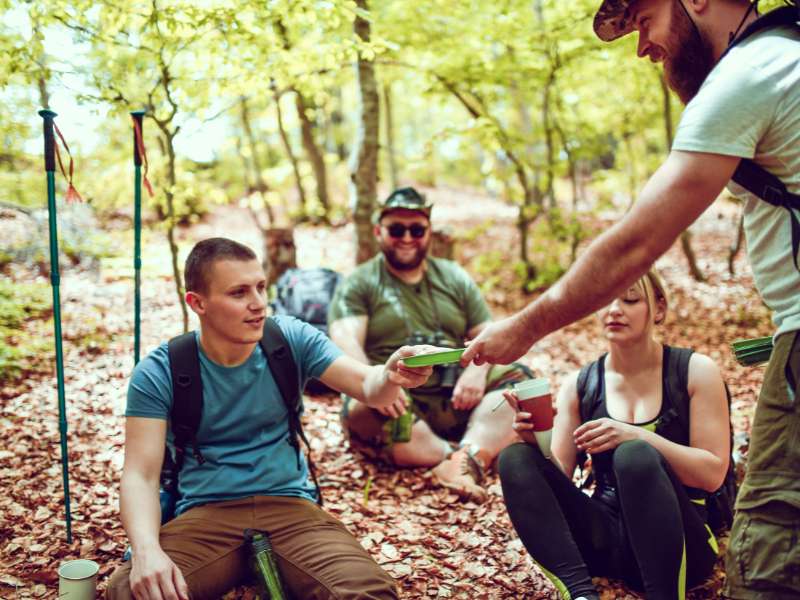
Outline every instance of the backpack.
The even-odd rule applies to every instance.
[[[689,349],[669,347],[667,363],[663,367],[666,378],[667,393],[672,402],[672,407],[662,415],[655,432],[661,434],[667,426],[678,427],[680,432],[685,432],[685,444],[688,445],[690,409],[689,405],[688,382],[689,363],[693,350]],[[737,485],[733,454],[733,426],[731,422],[730,427],[730,448],[731,454],[725,478],[719,489],[712,493],[706,493],[707,524],[715,534],[729,529],[733,521]],[[579,373],[577,383],[581,423],[586,422],[601,403],[600,390],[602,389],[600,359],[582,367]],[[730,415],[731,398],[727,385],[725,387]],[[583,451],[578,458],[578,464],[585,462],[587,455]]]
[[[782,207],[789,211],[791,224],[793,259],[795,267],[799,272],[798,255],[800,248],[800,220],[793,210],[800,211],[800,195],[791,193],[782,181],[749,159],[742,159],[732,177],[733,181],[756,196],[774,206]],[[758,32],[771,28],[788,25],[792,25],[800,30],[800,2],[795,1],[794,6],[784,6],[764,14],[746,28],[729,46],[720,59],[726,55],[729,50],[749,37]]]
[[[331,303],[336,288],[343,276],[331,269],[323,268],[302,269],[294,268],[288,270],[281,275],[276,282],[276,297],[271,303],[273,314],[293,316],[310,324],[327,335],[328,330],[327,321],[328,309]]]
[[[284,272],[276,282],[276,296],[270,304],[274,314],[292,316],[312,325],[327,336],[328,332],[327,315],[336,287],[342,279],[342,275],[330,269],[324,268],[301,269],[293,268]],[[305,387],[306,392],[319,395],[334,392],[317,379],[311,378]]]

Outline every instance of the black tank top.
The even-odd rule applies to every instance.
[[[668,382],[670,358],[671,347],[663,345],[661,386],[662,392],[662,403],[657,415],[649,421],[630,424],[645,428],[675,443],[688,446],[690,433],[688,423],[684,424],[677,416],[677,408]],[[616,492],[617,485],[612,465],[613,449],[592,456],[592,471],[597,485],[593,496],[612,504],[617,505]],[[583,422],[604,418],[614,419],[608,412],[607,408],[604,364],[606,355],[602,355],[597,361],[598,377],[598,400]],[[705,503],[706,492],[697,488],[684,486],[690,498],[699,507]]]

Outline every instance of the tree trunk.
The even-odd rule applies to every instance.
[[[706,278],[700,269],[697,263],[696,256],[691,245],[692,233],[687,229],[682,232],[680,238],[681,246],[688,263],[690,273],[695,280],[701,282],[706,281]]]
[[[295,184],[298,195],[298,200],[302,213],[305,209],[307,200],[299,168],[299,163],[293,149],[284,124],[282,110],[280,104],[280,94],[276,91],[274,95],[276,106],[276,112],[278,128],[282,144],[291,164],[295,180]],[[289,211],[287,205],[287,217]]]
[[[275,220],[273,211],[267,200],[266,192],[270,189],[263,177],[261,161],[255,137],[252,130],[250,119],[249,110],[246,98],[243,95],[240,100],[241,117],[242,123],[250,148],[252,160],[252,168],[254,172],[254,182],[262,201],[263,206],[267,215],[269,225],[274,224]]]
[[[175,239],[176,218],[174,206],[174,190],[177,182],[176,171],[176,157],[174,147],[175,132],[170,132],[166,124],[162,122],[156,121],[164,136],[165,147],[167,151],[167,177],[169,185],[165,187],[164,191],[166,199],[167,209],[166,217],[167,223],[167,235],[171,256],[171,261],[176,292],[178,297],[183,319],[183,332],[188,332],[188,312],[185,300],[185,292],[182,277],[178,263],[178,248]]]
[[[741,249],[744,236],[744,230],[743,226],[744,218],[744,214],[743,212],[738,216],[737,233],[729,249],[728,260],[728,270],[731,275],[735,275],[735,260]]]
[[[286,270],[297,267],[296,258],[296,248],[293,236],[293,229],[289,228],[272,228],[265,230],[265,269],[268,286],[272,285]]]
[[[307,112],[309,108],[308,102],[299,90],[294,90],[296,107],[301,126],[301,137],[303,146],[315,177],[317,195],[322,211],[322,218],[326,223],[329,218],[330,210],[327,186],[327,171],[323,154],[314,138],[314,125],[308,116]],[[318,217],[317,213],[312,215],[306,206],[306,216]]]
[[[450,260],[455,260],[455,239],[452,235],[449,229],[445,228],[431,230],[431,255]]]
[[[374,63],[359,54],[357,61],[357,74],[359,97],[359,120],[356,141],[353,150],[355,162],[351,169],[352,189],[355,195],[356,257],[357,263],[363,263],[374,255],[377,250],[377,245],[373,234],[371,218],[375,207],[375,200],[377,193],[379,121],[380,113],[379,96],[376,83]],[[354,19],[354,33],[366,43],[370,40],[370,22],[359,15]],[[356,0],[357,7],[363,11],[368,11],[368,0]]]
[[[394,130],[392,106],[392,98],[391,84],[387,83],[382,86],[385,119],[386,149],[390,174],[390,178],[391,190],[398,189],[398,172],[396,158],[396,152],[394,140]]]

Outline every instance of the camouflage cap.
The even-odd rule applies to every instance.
[[[376,212],[374,216],[376,222],[380,220],[385,213],[395,209],[405,209],[423,213],[426,217],[430,218],[432,203],[412,187],[405,187],[393,191],[386,199]]]
[[[635,0],[603,0],[602,4],[595,15],[593,23],[593,27],[596,34],[602,41],[609,42],[619,38],[630,33],[634,30],[633,15],[630,9]]]

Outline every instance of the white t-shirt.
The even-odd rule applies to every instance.
[[[797,28],[783,27],[760,32],[738,44],[715,66],[696,96],[687,106],[682,116],[673,145],[674,150],[711,153],[749,158],[781,180],[792,193],[800,194],[800,34]],[[800,275],[793,262],[789,211],[759,199],[731,181],[728,185],[729,191],[744,200],[744,225],[749,257],[757,288],[765,302],[772,309],[777,335],[800,329]]]

